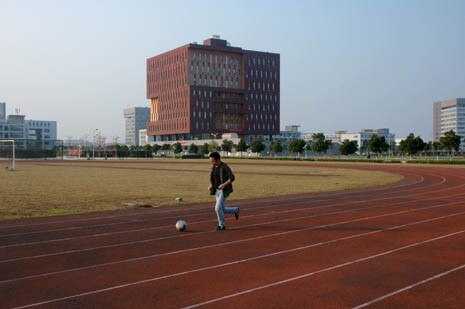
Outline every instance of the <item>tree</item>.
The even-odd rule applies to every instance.
[[[214,152],[218,151],[218,143],[216,141],[212,140],[208,145],[209,152]]]
[[[155,154],[156,153],[161,149],[161,146],[157,144],[153,144],[155,145],[152,145],[152,150]]]
[[[231,152],[232,151],[233,143],[232,141],[225,139],[224,139],[221,146],[222,151],[229,152]]]
[[[432,148],[434,151],[438,151],[442,149],[442,146],[440,142],[433,142],[432,144]]]
[[[300,139],[296,140],[293,140],[289,145],[289,151],[293,153],[297,153],[299,154],[303,152],[305,148],[306,144],[306,143],[304,140]]]
[[[129,153],[129,148],[125,145],[122,146],[118,145],[117,146],[117,153],[119,158],[124,158],[128,157]]]
[[[441,148],[449,150],[449,154],[451,154],[454,152],[458,151],[461,142],[461,138],[458,134],[457,136],[454,130],[452,130],[445,132],[445,134],[440,139]]]
[[[199,149],[198,146],[196,146],[193,142],[189,147],[188,152],[192,154],[198,153]]]
[[[282,153],[283,151],[283,145],[282,147],[281,142],[277,141],[278,142],[272,142],[270,146],[270,152],[274,153],[274,154],[278,153]]]
[[[168,151],[166,150],[171,150],[171,145],[167,144],[163,144],[161,148],[161,150]]]
[[[367,144],[368,144],[369,149],[377,154],[383,153],[389,149],[389,144],[387,144],[387,143],[384,136],[379,136],[375,134],[374,134],[368,142]]]
[[[206,154],[210,153],[209,152],[209,145],[208,143],[204,143],[200,148],[200,152],[205,155]]]
[[[175,155],[181,153],[183,150],[182,146],[178,141],[176,144],[175,142],[172,146],[172,149]]]
[[[426,144],[419,136],[415,137],[413,133],[410,133],[405,139],[400,142],[399,146],[399,150],[405,153],[410,156],[414,155],[421,151],[425,150],[426,146]]]
[[[149,158],[153,157],[153,150],[151,145],[149,144],[147,144],[143,146],[145,153],[146,158],[147,157],[151,157]]]
[[[311,148],[314,151],[320,153],[328,151],[329,145],[328,141],[325,140],[325,137],[323,133],[315,133],[317,134],[313,134],[312,137],[313,142]]]
[[[247,150],[249,147],[246,143],[244,139],[240,139],[240,140],[236,147],[236,151],[241,152],[247,151]]]
[[[258,140],[251,143],[250,148],[253,153],[261,153],[265,148],[265,146],[262,141]]]
[[[339,151],[342,152],[340,153],[347,156],[353,154],[357,151],[358,147],[358,145],[357,141],[350,141],[347,139],[345,139],[339,147]]]

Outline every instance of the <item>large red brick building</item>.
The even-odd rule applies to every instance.
[[[258,136],[279,134],[280,118],[280,55],[275,53],[252,51],[230,46],[226,40],[214,36],[201,44],[191,43],[147,60],[147,98],[151,100],[151,110],[150,121],[147,125],[147,134],[155,137],[156,141],[207,139],[214,137],[220,138],[222,133],[236,133],[240,136]]]

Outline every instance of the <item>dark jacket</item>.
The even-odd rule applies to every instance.
[[[232,182],[236,179],[232,171],[229,166],[225,163],[221,162],[220,169],[220,176],[221,184],[225,183],[229,178]],[[226,197],[233,192],[233,188],[232,183],[224,187],[223,192],[224,197]],[[212,186],[214,186],[213,174],[214,167],[212,167],[210,175],[210,181]],[[213,187],[211,191],[210,192],[211,195],[215,195],[216,189],[218,189]]]

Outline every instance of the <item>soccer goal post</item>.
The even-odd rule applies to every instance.
[[[15,170],[15,165],[16,161],[15,154],[15,141],[13,140],[4,139],[0,139],[0,160],[5,161],[7,165],[6,169],[13,171]]]

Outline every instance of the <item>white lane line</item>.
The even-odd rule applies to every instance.
[[[370,260],[393,253],[435,241],[440,240],[458,235],[465,233],[465,230],[460,230],[460,231],[444,235],[427,240],[419,242],[414,243],[394,249],[377,254],[358,259],[323,269],[311,272],[279,281],[269,284],[231,294],[221,297],[213,299],[203,302],[191,305],[183,308],[184,309],[193,308],[227,299],[261,290],[272,287],[280,285],[294,281],[312,276],[317,274],[329,271],[362,262]]]
[[[287,250],[235,261],[212,266],[205,267],[197,269],[143,280],[91,291],[73,295],[48,300],[13,308],[15,309],[32,307],[81,297],[90,295],[114,290],[131,286],[143,284],[160,280],[199,272],[228,266],[255,260],[286,253],[305,249],[352,238],[359,237],[361,236],[359,234],[339,239],[326,242],[317,243],[303,247],[291,249]],[[217,298],[213,299],[186,307],[184,308],[192,308],[230,298],[286,283],[318,274],[324,272],[336,269],[372,259],[392,253],[446,238],[465,233],[465,229],[460,231],[444,235],[423,241],[414,243],[386,251],[377,254],[354,260],[326,268],[301,275],[254,288]],[[373,231],[362,234],[372,234],[379,231]]]
[[[5,260],[0,260],[0,263],[2,263],[32,258],[50,256],[85,251],[122,246],[168,239],[183,237],[187,237],[200,235],[208,233],[214,233],[217,231],[205,231],[191,234],[186,234],[155,238],[151,238],[143,240],[127,242],[89,248],[56,252],[34,256],[29,256]],[[231,229],[242,229],[248,227],[267,225],[269,224],[285,222],[296,221],[303,219],[315,218],[338,214],[352,212],[361,210],[381,208],[410,203],[409,201],[405,201],[401,202],[381,204],[376,206],[370,206],[326,213],[306,216],[302,216],[295,218],[276,220],[246,225],[239,226]],[[64,240],[72,240],[85,238],[106,236],[127,233],[127,231],[121,231],[119,232],[114,232],[82,236],[77,237],[63,238],[43,241],[10,245],[0,246],[0,249],[48,243],[60,242]],[[257,217],[280,213],[287,213],[299,211],[305,211],[324,208],[330,208],[339,206],[342,204],[336,203],[337,204],[316,207],[293,209],[277,212],[260,214],[247,216],[243,216],[243,218]],[[172,227],[172,225],[140,229],[139,231],[155,230],[167,227]],[[432,198],[420,200],[416,202],[443,199],[443,197],[434,197]],[[189,225],[216,221],[214,220],[205,220],[191,223]],[[463,196],[465,193],[457,193],[459,194],[449,195],[449,197]],[[461,186],[465,186],[464,182]],[[352,204],[348,202],[344,204]]]
[[[441,192],[465,186],[465,183],[457,186],[439,190],[401,196],[379,198],[368,200],[360,200],[348,202],[338,201],[338,203],[323,206],[299,208],[281,211],[275,211],[268,213],[263,213],[254,215],[244,216],[243,218],[247,218],[260,216],[264,216],[272,214],[296,212],[297,211],[306,211],[314,209],[329,208],[340,206],[343,204],[346,205],[363,203],[407,197],[411,197],[424,195]],[[33,245],[74,240],[86,238],[98,237],[115,235],[129,233],[150,231],[151,230],[157,230],[172,227],[172,224],[150,228],[146,228],[127,230],[120,231],[80,236],[40,241],[35,242],[12,244],[14,245],[6,245],[0,246],[0,249]],[[199,224],[209,222],[216,222],[216,220],[203,220],[189,223],[189,225]],[[449,195],[449,197],[463,195],[465,194],[456,194],[454,195]],[[392,203],[392,205],[399,204],[397,203]],[[302,201],[300,203],[304,203],[307,201]],[[387,206],[391,204],[383,204]],[[439,199],[437,197],[432,199]]]
[[[49,254],[45,254],[5,260],[0,260],[0,263],[9,262],[17,260],[22,260],[32,258],[50,256],[62,254],[73,253],[120,246],[135,244],[180,237],[193,236],[206,233],[211,233],[215,231],[207,231],[193,234],[188,234],[168,237],[154,238],[138,241],[122,243],[75,250],[62,251]],[[238,227],[239,228],[264,225],[268,224],[293,221],[302,219],[318,217],[349,212],[382,207],[402,204],[408,202],[399,202],[395,203],[389,203],[376,206],[367,207],[334,212],[288,219],[278,220]],[[23,243],[11,245],[0,246],[0,249],[7,248],[48,243],[59,242],[66,240],[73,240],[92,237],[97,237],[113,235],[123,233],[127,233],[127,231],[123,231],[119,232],[115,232],[91,235],[76,237],[27,243]],[[243,216],[247,218],[252,217],[265,216],[270,214],[287,213],[298,211],[304,211],[316,209],[337,207],[342,204],[336,203],[337,204],[306,208],[302,208],[287,210],[283,211],[246,216]],[[142,231],[160,229],[167,227],[171,227],[171,225],[167,226],[163,226],[152,228],[139,229]],[[387,199],[383,198],[381,199],[349,202],[344,204],[357,204],[361,202],[380,200]],[[204,220],[191,223],[192,224],[211,222],[215,220]],[[441,197],[434,197],[436,198],[422,199],[422,201],[441,199]],[[465,194],[457,194],[448,196],[451,197],[465,195]],[[424,194],[418,194],[412,195],[409,197],[416,196]],[[465,184],[463,184],[456,187],[465,186]]]
[[[119,222],[109,223],[92,225],[75,227],[62,228],[58,229],[45,230],[41,231],[25,232],[10,234],[0,235],[0,238],[3,238],[15,236],[30,235],[48,233],[62,231],[68,231],[72,230],[83,229],[99,227],[111,226],[124,224],[137,223],[144,222],[150,220],[140,220],[134,219],[129,221]]]
[[[385,295],[381,297],[377,298],[365,303],[355,307],[352,309],[357,309],[366,307],[380,301],[390,297],[408,290],[418,286],[429,282],[447,275],[465,268],[465,264],[462,265],[457,267],[428,278],[426,279],[400,289],[393,292]]]
[[[136,216],[155,215],[166,213],[179,213],[179,209],[170,209],[168,210],[158,211],[154,212],[152,211],[145,214],[138,213],[136,214],[128,214],[116,215],[101,217],[97,217],[59,221],[44,222],[38,223],[21,224],[5,226],[0,226],[0,230],[11,228],[21,227],[42,226],[40,225],[67,223],[105,219],[120,218],[124,218]],[[415,182],[393,186],[388,185],[378,189],[371,190],[370,193],[380,191],[385,191],[398,188],[409,187],[426,181],[423,175],[408,172],[398,171],[409,175],[419,176],[419,180]],[[360,189],[355,189],[351,192],[339,192],[341,193],[330,192],[316,196],[317,198],[329,196],[329,199],[318,200],[318,202],[331,200],[331,198],[335,196],[364,194],[368,188],[364,188]],[[294,197],[290,196],[286,197],[286,202],[295,201],[311,198],[315,198],[310,192],[307,197]],[[203,205],[193,205],[185,212],[190,212],[194,210],[203,208],[207,206]],[[439,174],[424,174],[427,175],[437,177],[441,177]],[[431,185],[436,186],[442,184],[444,181]],[[415,189],[413,190],[420,190],[430,186],[428,186]],[[258,199],[257,203],[266,203],[260,201],[260,198],[256,198]],[[236,202],[240,202],[244,200],[239,200]],[[268,206],[263,206],[263,208]],[[406,190],[402,190],[401,192]]]
[[[204,246],[157,254],[112,262],[105,263],[53,272],[0,281],[0,284],[15,282],[23,280],[60,274],[96,268],[130,262],[137,261],[182,253],[208,249],[257,240],[305,231],[336,226],[341,225],[385,217],[406,213],[414,212],[419,209],[411,210],[386,214],[346,221],[310,227],[293,231],[289,231],[260,236],[239,240]],[[465,214],[465,211],[463,211],[447,215],[423,220],[374,231],[358,234],[329,241],[322,243],[296,248],[300,250],[315,246],[358,237],[379,233],[384,231],[396,229],[409,226],[440,220],[447,218]],[[446,205],[435,205],[427,208],[438,208],[443,207]],[[288,252],[288,249],[282,252]],[[297,249],[290,249],[294,251]]]

